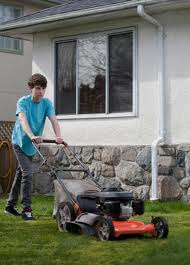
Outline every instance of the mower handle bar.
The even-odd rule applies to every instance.
[[[48,139],[43,139],[43,143],[52,143],[56,144],[58,143],[54,140]],[[66,148],[67,144],[67,143],[63,141],[62,143]]]

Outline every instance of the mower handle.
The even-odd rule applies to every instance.
[[[43,139],[43,143],[52,143],[56,144],[58,143],[54,140],[48,139]],[[66,148],[68,146],[66,142],[63,141],[62,143]]]
[[[101,189],[101,188],[98,182],[94,179],[94,175],[90,172],[89,168],[87,167],[86,166],[79,158],[70,148],[67,143],[63,141],[62,143],[64,146],[69,152],[69,154],[73,156],[83,169],[85,173],[86,171],[88,175],[93,182]],[[34,143],[32,143],[34,147],[38,153],[45,163],[46,163],[46,161],[42,154],[40,152],[36,144]],[[54,140],[50,139],[43,139],[43,143],[53,143],[57,144],[58,143]]]

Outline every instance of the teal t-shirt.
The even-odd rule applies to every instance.
[[[42,98],[40,102],[36,102],[32,101],[32,99],[31,95],[29,95],[21,98],[17,101],[16,114],[16,120],[12,135],[12,143],[20,146],[24,153],[29,156],[33,156],[36,152],[36,151],[32,144],[31,140],[22,128],[22,127],[18,118],[18,114],[21,112],[26,114],[27,120],[30,127],[32,131],[35,136],[40,136],[42,135],[45,123],[46,117],[49,117],[56,114],[55,113],[54,108],[50,100],[46,98]]]

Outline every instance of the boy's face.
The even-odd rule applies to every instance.
[[[42,99],[45,93],[45,88],[40,86],[34,86],[34,87],[29,89],[31,89],[31,94],[33,101],[38,102]]]

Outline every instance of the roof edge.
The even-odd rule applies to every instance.
[[[129,2],[120,3],[98,7],[89,8],[66,13],[64,13],[53,15],[48,16],[41,18],[36,18],[24,21],[20,21],[16,22],[13,20],[4,24],[0,25],[0,32],[9,32],[17,29],[28,28],[26,27],[36,26],[42,24],[46,24],[58,21],[63,20],[81,17],[93,15],[99,15],[115,11],[119,11],[124,9],[128,9],[137,7],[139,5],[143,5],[147,6],[154,5],[161,3],[166,4],[172,2],[170,3],[178,2],[175,0],[133,0]]]

